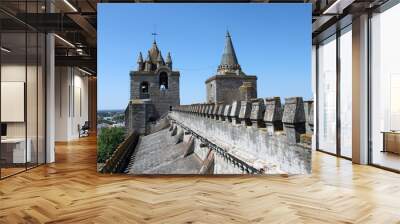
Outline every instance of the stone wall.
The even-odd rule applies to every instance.
[[[194,153],[201,162],[203,164],[199,174],[261,174],[266,172],[264,171],[259,171],[249,165],[240,159],[240,158],[225,152],[223,149],[218,148],[218,146],[204,138],[198,135],[187,127],[174,121],[173,120],[170,128],[171,136],[173,136],[178,143],[180,139],[187,144],[188,150],[184,157]],[[275,171],[269,170],[270,173],[279,173]]]
[[[174,107],[169,116],[175,126],[186,130],[185,134],[196,136],[194,152],[202,159],[209,153],[205,150],[214,150],[214,173],[261,173],[307,174],[311,172],[311,146],[301,141],[300,136],[306,133],[306,115],[302,98],[296,97],[285,99],[286,104],[283,111],[278,97],[263,99],[257,99],[250,101],[233,102],[232,104],[198,104]],[[313,116],[308,112],[307,116]]]
[[[152,100],[146,99],[148,100],[131,100],[128,105],[125,112],[125,125],[127,129],[128,133],[132,133],[134,131],[138,132],[140,134],[147,134],[150,128],[150,123],[147,121],[151,118],[150,117],[154,116],[154,107],[151,101]]]
[[[212,103],[225,103],[229,104],[236,100],[243,100],[244,98],[241,93],[240,88],[243,84],[243,82],[248,82],[252,87],[252,92],[250,93],[253,97],[257,97],[257,76],[250,76],[228,75],[215,75],[207,80],[206,82],[207,98],[207,102]]]

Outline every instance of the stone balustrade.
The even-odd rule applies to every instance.
[[[140,135],[137,131],[133,131],[122,143],[118,145],[114,152],[112,154],[106,161],[104,165],[101,169],[100,172],[105,173],[121,173],[124,171],[128,164],[132,155],[134,152],[139,141],[139,137]]]
[[[235,101],[231,104],[203,104],[183,105],[174,107],[169,117],[178,124],[182,124],[189,130],[196,133],[221,148],[226,150],[221,154],[222,158],[228,157],[222,155],[228,154],[237,161],[241,161],[241,165],[245,171],[249,166],[254,170],[262,171],[268,173],[310,173],[311,169],[311,147],[309,143],[301,142],[300,136],[313,130],[313,102],[308,100],[306,106],[301,97],[294,97],[286,98],[284,108],[279,97],[270,97],[264,99],[260,98],[249,101]]]

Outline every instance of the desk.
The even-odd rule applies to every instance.
[[[25,138],[4,138],[6,139],[1,139],[1,148],[2,152],[1,153],[2,159],[4,159],[6,164],[7,163],[11,163],[18,164],[22,163],[31,162],[31,139],[28,138],[26,142],[28,143],[25,152]]]
[[[398,154],[400,154],[400,131],[385,131],[380,133],[384,134],[383,135],[383,151],[381,152],[390,152]]]

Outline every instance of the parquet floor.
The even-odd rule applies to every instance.
[[[57,163],[40,167],[7,179],[0,181],[0,223],[165,223],[375,223],[400,223],[400,175],[368,166],[352,165],[350,161],[336,158],[332,156],[317,152],[313,154],[313,174],[305,176],[254,176],[202,177],[198,176],[184,177],[159,176],[155,177],[136,177],[121,175],[104,175],[96,173],[96,140],[92,137],[80,141],[57,145]]]

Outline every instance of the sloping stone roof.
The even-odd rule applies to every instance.
[[[187,143],[182,142],[175,145],[174,139],[170,135],[169,129],[165,129],[146,136],[142,136],[135,152],[132,156],[131,161],[125,172],[129,174],[199,174],[202,164],[199,158],[194,153],[186,157],[184,157],[187,147]]]

